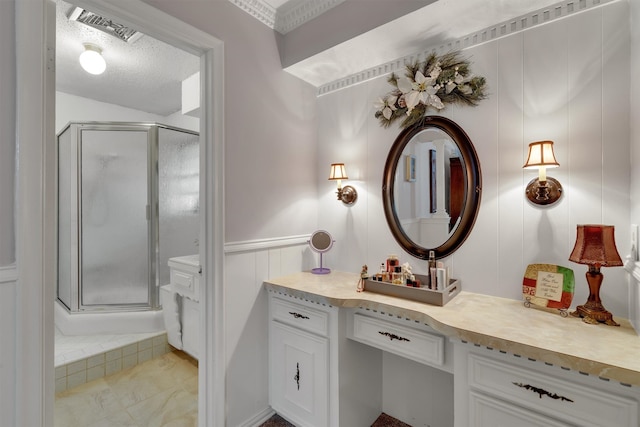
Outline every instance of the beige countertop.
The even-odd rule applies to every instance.
[[[359,274],[334,271],[326,275],[315,275],[307,272],[266,280],[265,285],[267,289],[300,298],[344,308],[362,307],[422,322],[445,335],[481,345],[628,384],[640,386],[640,338],[627,320],[614,317],[622,326],[591,325],[571,316],[564,318],[555,312],[525,307],[521,301],[471,293],[463,291],[443,307],[436,306],[369,292],[356,293]]]

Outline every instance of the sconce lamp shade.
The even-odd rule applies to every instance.
[[[106,63],[102,55],[102,49],[99,47],[90,43],[85,43],[84,46],[85,50],[80,54],[79,61],[83,69],[90,74],[97,75],[101,74],[105,71],[106,67]]]
[[[529,144],[529,149],[527,161],[523,167],[529,169],[543,166],[547,168],[551,168],[559,166],[554,154],[553,145],[553,141],[537,141]]]
[[[546,175],[546,169],[560,166],[555,158],[552,141],[537,141],[529,144],[529,150],[527,160],[523,168],[528,169],[538,168],[538,178],[531,180],[527,186],[525,193],[531,202],[538,205],[549,205],[555,203],[560,197],[562,193],[562,186],[557,180]]]
[[[582,264],[587,264],[589,268],[586,274],[586,278],[589,288],[589,297],[585,304],[576,307],[576,311],[570,314],[575,317],[582,317],[584,322],[592,324],[604,323],[611,326],[620,326],[613,319],[612,314],[603,307],[600,297],[600,289],[604,278],[599,267],[623,266],[622,261],[617,250],[614,238],[614,227],[607,225],[578,225],[575,246],[569,258],[570,261]]]
[[[344,163],[332,163],[331,166],[329,180],[337,180],[337,199],[343,202],[344,204],[349,205],[353,204],[357,199],[357,192],[355,188],[349,185],[342,187],[340,181],[348,179],[346,172]]]
[[[346,172],[344,163],[332,163],[331,166],[329,180],[339,180],[348,179]]]
[[[606,225],[577,225],[577,236],[574,248],[569,258],[570,261],[582,264],[603,266],[605,267],[618,266],[622,266],[623,264],[616,247],[614,236],[614,226]]]

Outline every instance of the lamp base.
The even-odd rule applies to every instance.
[[[585,275],[589,288],[590,293],[586,303],[576,307],[576,310],[570,314],[574,317],[582,317],[584,322],[590,324],[597,324],[602,322],[611,326],[621,326],[614,321],[611,313],[605,309],[601,302],[599,294],[603,278],[599,265],[589,265],[589,269]]]
[[[561,197],[563,189],[560,183],[555,179],[547,176],[546,181],[541,182],[538,178],[535,178],[529,182],[526,188],[526,195],[529,201],[538,205],[547,205],[555,203]]]
[[[338,200],[341,200],[345,205],[350,205],[356,202],[358,196],[357,192],[355,188],[349,185],[347,185],[338,190],[337,195]]]
[[[592,324],[604,323],[610,326],[621,326],[613,320],[613,315],[600,304],[591,304],[588,301],[585,305],[577,306],[575,311],[571,313],[572,316],[577,317],[581,317],[585,323]]]

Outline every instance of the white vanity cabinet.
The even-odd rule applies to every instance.
[[[279,413],[299,425],[316,426],[328,426],[329,406],[329,334],[328,327],[331,308],[322,310],[276,297],[271,297],[270,346],[270,388],[271,406]]]
[[[460,343],[455,346],[455,364],[454,387],[456,416],[455,427],[494,427],[498,426],[539,427],[545,426],[618,427],[638,427],[639,420],[640,389],[544,363],[535,360],[466,343]]]
[[[379,414],[380,400],[379,378],[374,373],[380,357],[368,358],[366,348],[346,339],[345,314],[335,307],[311,302],[281,294],[269,292],[269,390],[270,404],[276,412],[299,427],[370,426]]]

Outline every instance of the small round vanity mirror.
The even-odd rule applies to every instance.
[[[323,267],[323,253],[329,251],[333,245],[334,241],[331,235],[326,231],[322,230],[318,230],[313,233],[309,241],[309,244],[312,250],[320,254],[320,267],[311,269],[312,273],[317,274],[328,274],[331,270],[328,268]]]
[[[434,251],[437,259],[450,255],[463,243],[471,231],[479,209],[481,186],[481,178],[479,161],[471,140],[462,128],[448,118],[437,116],[426,116],[423,121],[403,130],[396,139],[389,153],[385,166],[383,181],[383,203],[386,218],[394,238],[409,253],[419,258],[426,259],[430,251]]]

